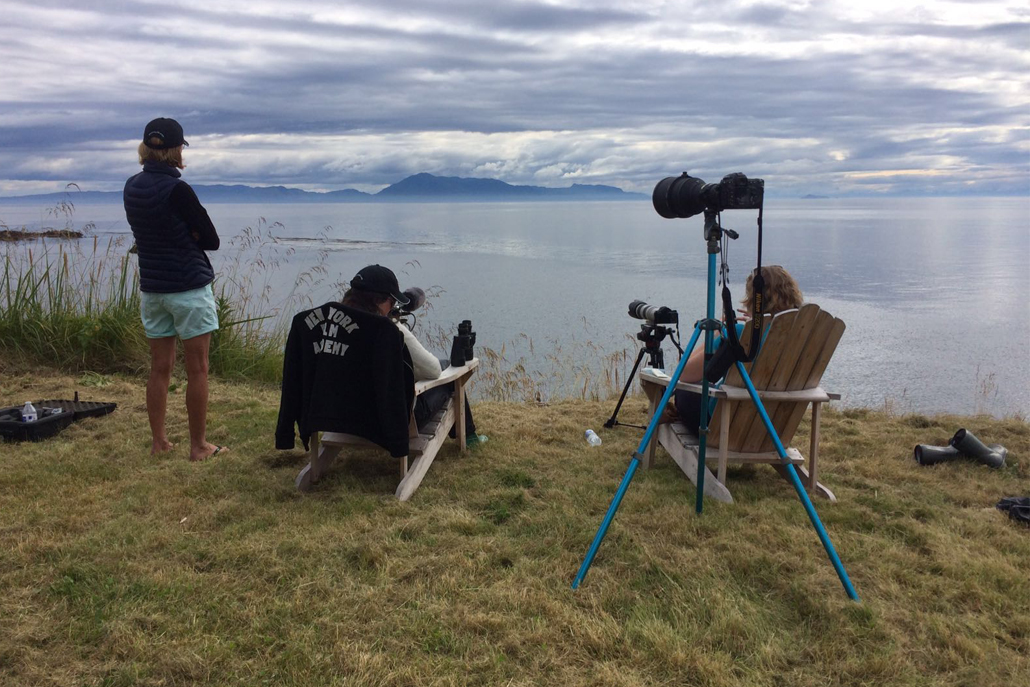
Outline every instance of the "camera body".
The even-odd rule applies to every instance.
[[[718,189],[718,210],[733,209],[759,209],[762,205],[764,194],[764,179],[749,179],[742,173],[727,174],[717,185]]]
[[[727,174],[718,184],[709,184],[684,172],[680,177],[669,177],[662,180],[655,187],[652,198],[655,210],[664,218],[688,218],[706,210],[716,212],[731,209],[761,209],[764,197],[764,179],[749,179],[742,173]]]

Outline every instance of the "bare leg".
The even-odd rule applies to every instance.
[[[167,397],[171,375],[175,360],[176,337],[169,337],[148,339],[151,352],[151,364],[146,393],[146,402],[152,435],[152,454],[162,453],[171,450],[172,446],[167,436],[165,421],[166,417]]]
[[[186,402],[190,435],[190,461],[204,460],[220,449],[206,441],[206,420],[208,401],[208,357],[211,334],[205,334],[183,341],[185,353],[187,376]]]

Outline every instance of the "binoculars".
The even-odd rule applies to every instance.
[[[454,336],[450,356],[450,366],[455,367],[462,366],[474,357],[473,347],[476,341],[476,334],[472,329],[471,320],[465,320],[458,324],[458,334]]]
[[[971,459],[995,469],[1003,467],[1008,453],[1006,448],[998,444],[985,445],[971,433],[965,429],[959,429],[946,447],[939,446],[917,445],[914,450],[914,458],[921,465],[931,465],[950,461],[961,458]]]

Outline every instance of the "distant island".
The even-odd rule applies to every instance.
[[[191,185],[203,203],[340,203],[363,202],[438,202],[576,200],[592,200],[613,201],[650,199],[647,194],[628,192],[613,186],[576,184],[562,188],[514,185],[495,179],[434,176],[428,173],[420,173],[408,177],[373,194],[351,189],[326,192],[314,192],[280,186],[260,187],[241,185]],[[21,205],[54,203],[67,200],[83,204],[122,203],[122,191],[70,191],[61,193],[0,197],[0,203]]]

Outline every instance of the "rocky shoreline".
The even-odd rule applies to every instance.
[[[82,232],[64,229],[48,229],[41,231],[34,231],[4,229],[0,231],[0,241],[8,241],[31,240],[42,238],[77,239],[85,236]]]

